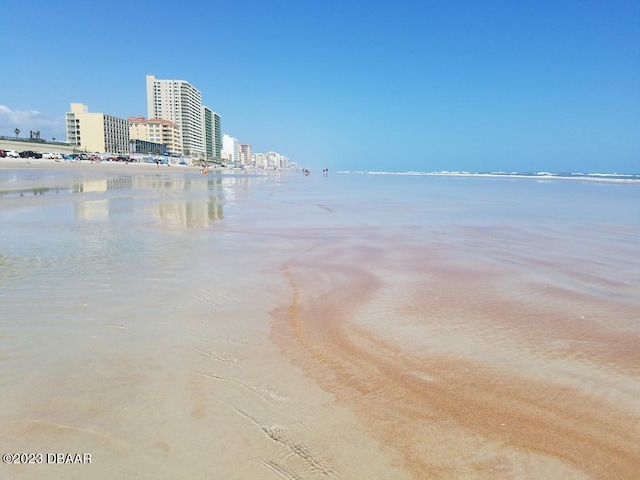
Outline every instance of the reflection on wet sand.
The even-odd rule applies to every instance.
[[[209,226],[215,221],[223,218],[222,204],[217,197],[212,197],[208,200],[204,199],[185,202],[177,202],[170,204],[163,204],[154,207],[154,215],[163,221],[166,226],[173,228],[203,228]]]
[[[109,179],[90,179],[77,183],[72,189],[73,193],[89,193],[115,191],[123,190],[150,191],[156,192],[166,190],[186,193],[183,195],[177,195],[169,196],[151,206],[153,216],[160,220],[165,228],[204,228],[223,218],[223,205],[224,195],[222,178],[196,181],[182,177],[141,177],[123,176]],[[122,214],[123,205],[119,198],[87,199],[74,204],[75,213],[77,217],[87,220],[108,219],[111,214]]]

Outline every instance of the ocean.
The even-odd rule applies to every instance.
[[[94,168],[83,167],[0,169],[0,435],[5,463],[0,466],[0,478],[268,478],[633,479],[640,469],[640,191],[640,177],[632,175],[580,174],[334,172],[305,176],[298,172],[213,171],[206,176],[189,169]],[[60,453],[90,455],[91,462],[58,461]]]

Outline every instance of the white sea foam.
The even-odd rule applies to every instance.
[[[570,173],[538,172],[533,173],[525,172],[504,172],[500,171],[494,172],[446,171],[406,171],[402,172],[386,171],[359,171],[341,170],[336,173],[342,174],[365,175],[412,176],[437,176],[460,177],[479,177],[530,178],[534,179],[542,177],[549,179],[568,180],[596,181],[614,183],[640,183],[640,174],[604,173],[584,173],[576,172]]]

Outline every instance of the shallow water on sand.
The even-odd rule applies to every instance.
[[[142,478],[439,478],[443,479],[634,478],[640,464],[640,185],[558,180],[426,177],[260,175],[211,173],[207,178],[194,171],[109,172],[0,169],[0,405],[0,437],[7,452],[91,453],[91,465],[0,465],[0,478],[38,478],[137,477]]]

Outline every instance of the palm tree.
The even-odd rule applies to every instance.
[[[20,132],[20,131],[17,127],[14,131],[15,135],[16,133],[16,139],[19,136]]]

